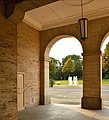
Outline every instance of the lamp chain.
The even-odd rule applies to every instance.
[[[81,1],[81,9],[82,19],[83,17],[83,7],[82,0]]]

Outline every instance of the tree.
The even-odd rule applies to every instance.
[[[59,67],[60,67],[61,64],[59,60],[57,60],[54,58],[50,57],[49,60],[49,78],[52,79],[56,79],[57,77],[56,76],[56,72],[57,72]]]
[[[66,61],[70,58],[72,58],[72,55],[67,55],[66,57],[62,59],[62,64],[64,65]]]
[[[109,78],[109,41],[108,44],[107,44],[102,57],[102,68],[103,70],[102,69],[103,73],[102,73],[104,78]]]
[[[79,76],[77,77],[81,79],[82,77],[82,59],[80,55],[76,55],[74,54],[72,55],[67,55],[64,59],[63,57],[62,62],[63,66],[65,62],[71,57],[72,61],[73,60],[75,64],[75,71],[73,73],[74,76]]]
[[[109,41],[108,44],[107,44],[105,49],[104,52],[102,59],[102,62],[103,70],[107,71],[109,68]]]
[[[69,74],[69,76],[72,74],[70,73],[75,71],[75,65],[74,61],[70,58],[72,57],[68,58],[66,62],[64,64],[62,68],[62,72],[68,72]]]
[[[49,64],[49,78],[52,79],[58,80],[67,79],[70,73],[71,76],[78,76],[79,79],[83,78],[82,77],[82,60],[81,56],[73,54],[74,55],[68,55],[64,58],[63,59],[61,64],[60,61],[55,59],[55,58],[50,57]],[[71,72],[65,71],[67,72],[63,72],[63,68],[65,65],[65,63],[69,60],[67,59],[71,59],[74,63],[75,65],[75,69],[72,73],[72,70]]]

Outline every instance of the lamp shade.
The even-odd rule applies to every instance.
[[[85,40],[88,36],[88,19],[86,18],[82,18],[78,20],[79,24],[80,34],[80,39]]]

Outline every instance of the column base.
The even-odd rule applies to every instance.
[[[39,104],[42,105],[46,105],[51,103],[49,96],[46,96],[46,97],[42,95],[40,95],[40,99]]]
[[[45,105],[45,97],[42,95],[40,95],[40,99],[39,104],[41,105]]]
[[[102,109],[102,99],[98,97],[82,97],[81,108],[86,109],[100,110]]]

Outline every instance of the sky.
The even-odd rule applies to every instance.
[[[109,41],[109,35],[105,40],[101,48],[101,50],[104,54],[104,50],[106,47],[106,45]]]
[[[80,42],[75,38],[73,37],[68,37],[70,38],[65,38],[61,39],[55,43],[52,47],[50,51],[49,56],[54,58],[60,61],[61,62],[62,62],[62,58],[66,57],[68,55],[76,54],[77,55],[81,55],[81,53],[83,53],[82,47]]]
[[[66,57],[68,55],[77,54],[75,55],[80,55],[81,57],[81,53],[83,53],[82,47],[80,41],[79,43],[79,39],[78,41],[75,37],[67,37],[69,38],[65,38],[61,39],[54,44],[51,49],[49,55],[49,57],[52,57],[60,61],[61,62],[62,62],[62,58]],[[106,45],[109,41],[109,35],[104,42],[101,49],[102,51],[103,53],[104,51],[104,47],[105,49]]]

